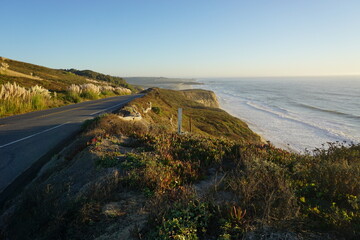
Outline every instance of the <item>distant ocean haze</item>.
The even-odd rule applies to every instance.
[[[306,149],[313,149],[329,142],[342,141],[360,143],[360,77],[303,77],[273,78],[236,78],[198,79],[205,85],[193,87],[212,90],[217,94],[222,108],[234,115],[247,122],[252,129],[276,146],[300,152]]]

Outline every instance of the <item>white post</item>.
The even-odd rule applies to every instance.
[[[182,126],[182,108],[178,108],[178,133],[181,134],[182,132],[182,128],[181,130]]]

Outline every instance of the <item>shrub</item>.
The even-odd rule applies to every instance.
[[[81,95],[79,95],[74,92],[67,92],[66,97],[65,95],[65,99],[69,101],[74,103],[78,103],[82,101],[81,97],[79,96]]]
[[[132,93],[130,89],[121,87],[116,87],[114,90],[116,94],[121,95],[128,95]]]
[[[95,121],[87,126],[88,130],[87,135],[102,135],[106,134],[115,135],[123,135],[130,136],[135,134],[142,135],[148,132],[148,126],[144,122],[140,121],[127,121],[120,119],[117,115],[113,114],[107,114],[99,118]]]
[[[286,175],[285,170],[274,163],[260,159],[244,159],[244,166],[236,168],[228,178],[227,181],[228,189],[238,196],[240,207],[247,210],[247,214],[265,224],[270,224],[278,220],[288,220],[297,217],[299,209],[294,191],[291,186],[291,182]]]
[[[81,87],[77,85],[73,84],[68,87],[66,92],[65,99],[71,102],[78,103],[82,101],[80,95],[82,92]]]
[[[90,84],[85,84],[81,85],[81,97],[88,99],[98,99],[98,98],[100,94],[100,87],[97,86],[93,84],[89,83]]]
[[[294,177],[296,181],[297,194],[302,204],[302,210],[311,220],[315,222],[313,225],[318,228],[335,229],[351,237],[358,236],[360,228],[360,145],[352,145],[348,146],[338,143],[330,143],[328,148],[315,149],[312,156],[304,159],[299,164],[297,173]]]
[[[100,87],[101,91],[101,94],[105,96],[110,96],[115,95],[115,88],[111,86],[102,86]]]
[[[115,153],[109,153],[102,156],[95,162],[97,166],[105,168],[109,168],[119,166],[120,163],[119,158],[122,155],[118,152],[113,152]]]
[[[36,95],[34,95],[31,100],[32,102],[32,109],[36,110],[40,110],[45,108],[46,106],[46,100],[42,95],[38,94]]]
[[[212,216],[211,212],[207,203],[191,200],[189,202],[183,203],[179,202],[175,203],[169,211],[165,213],[161,220],[157,222],[157,226],[149,234],[150,239],[162,239],[166,240],[175,239],[187,239],[196,240],[202,238],[206,234],[209,223]]]
[[[160,114],[161,112],[161,108],[159,107],[152,107],[152,111],[157,114]]]

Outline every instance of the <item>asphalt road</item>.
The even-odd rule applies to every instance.
[[[135,98],[143,95],[130,95],[128,96],[120,96],[85,102],[56,108],[3,118],[0,119],[0,195],[6,195],[6,192],[21,178],[35,166],[39,164],[40,159],[44,158],[49,151],[53,151],[66,141],[79,131],[83,122],[103,113],[113,111]]]

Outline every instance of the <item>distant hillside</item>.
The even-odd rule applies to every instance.
[[[30,87],[36,85],[41,86],[52,91],[64,91],[72,84],[83,84],[96,81],[96,83],[100,85],[105,84],[109,84],[115,87],[119,86],[133,90],[134,88],[123,79],[119,77],[115,77],[99,73],[89,70],[82,71],[74,69],[67,70],[61,69],[53,69],[41,66],[0,57],[0,85],[8,82],[12,83],[16,83],[24,87]]]
[[[120,77],[117,77],[103,74],[99,73],[89,70],[82,70],[71,69],[67,70],[64,70],[70,73],[73,73],[77,75],[96,80],[101,81],[107,82],[113,85],[125,87],[131,89],[133,89],[133,87],[129,84],[126,82],[126,80]]]
[[[196,79],[184,78],[175,78],[155,77],[127,77],[125,78],[129,83],[147,88],[150,87],[158,87],[176,90],[181,90],[191,88],[191,85],[202,85],[202,83],[197,82]]]

